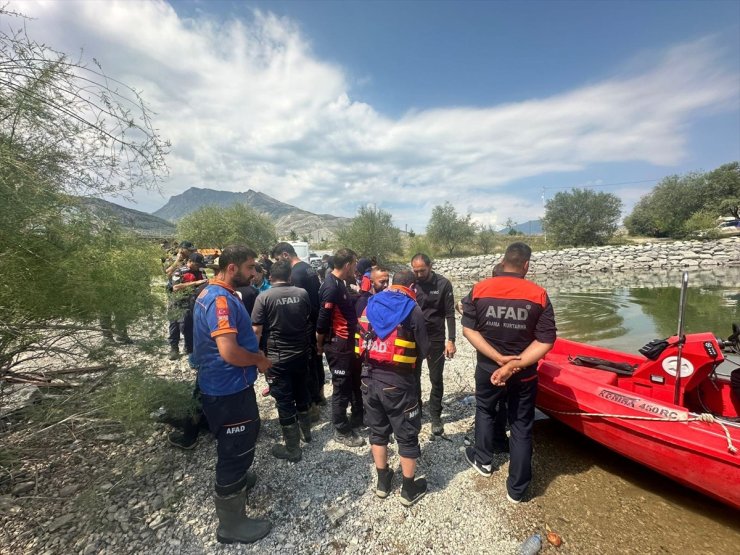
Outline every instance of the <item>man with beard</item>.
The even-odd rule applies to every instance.
[[[441,418],[443,393],[444,395],[443,374],[445,359],[452,359],[456,353],[455,340],[456,332],[454,310],[454,298],[452,285],[446,278],[432,271],[432,262],[426,254],[418,253],[412,257],[411,263],[416,279],[416,289],[417,301],[426,319],[428,336],[431,343],[427,359],[431,389],[429,403],[432,433],[436,435],[443,435],[444,430]],[[421,363],[417,368],[419,383],[419,393],[421,398]],[[445,322],[447,330],[447,340],[445,343]]]
[[[202,392],[202,407],[217,442],[217,453],[215,491],[215,503],[218,520],[217,540],[222,543],[252,543],[266,536],[272,527],[269,521],[248,518],[245,513],[247,490],[254,485],[256,478],[249,470],[253,460],[260,419],[253,385],[259,372],[266,372],[272,364],[258,348],[258,340],[253,330],[250,317],[235,291],[238,286],[248,285],[254,273],[256,253],[243,245],[225,248],[219,259],[218,272],[196,299],[194,318],[195,361],[198,368],[198,383]]]

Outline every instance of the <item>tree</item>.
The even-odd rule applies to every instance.
[[[709,172],[692,172],[682,176],[674,175],[665,178],[647,195],[641,198],[629,216],[625,220],[625,226],[632,235],[642,235],[679,238],[685,235],[688,230],[686,223],[695,214],[702,211],[706,214],[693,222],[696,224],[708,214],[713,215],[715,219],[724,214],[734,216],[740,207],[740,164],[733,162],[721,166]]]
[[[221,249],[232,244],[246,244],[258,252],[272,248],[277,241],[277,237],[274,225],[268,217],[261,214],[249,206],[242,204],[235,204],[226,208],[215,206],[206,206],[184,217],[177,222],[178,237],[193,242],[196,246]]]
[[[545,223],[548,233],[556,245],[580,246],[604,245],[616,232],[622,206],[621,200],[611,193],[597,192],[586,189],[572,189],[572,192],[558,192],[546,205]]]
[[[298,235],[296,231],[292,229],[289,234],[289,240],[292,241],[298,241]]]
[[[427,236],[432,242],[436,243],[446,250],[448,255],[452,256],[455,249],[475,236],[475,226],[471,221],[471,215],[459,216],[451,203],[447,202],[443,205],[434,206],[427,229]]]
[[[399,231],[393,224],[391,214],[380,209],[370,206],[360,208],[357,216],[346,226],[337,231],[337,243],[342,247],[350,248],[363,256],[374,256],[381,260],[385,260],[391,254],[402,254],[402,245]]]
[[[490,225],[488,226],[481,226],[476,235],[476,241],[478,246],[483,254],[489,254],[495,244],[496,233]]]
[[[0,30],[0,231],[0,281],[0,374],[28,361],[55,361],[62,356],[84,356],[92,346],[84,332],[98,329],[98,317],[113,315],[118,322],[129,322],[152,311],[157,304],[150,289],[150,278],[157,272],[156,249],[88,213],[78,196],[120,195],[129,197],[138,188],[156,188],[167,171],[165,157],[169,148],[153,128],[150,111],[136,91],[105,75],[100,67],[72,61],[63,54],[29,39],[24,32],[10,33]],[[14,16],[0,7],[0,16]]]

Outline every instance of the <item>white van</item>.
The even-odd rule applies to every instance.
[[[297,256],[303,261],[310,264],[309,245],[307,242],[297,241],[289,241],[288,243],[293,247],[295,251]]]

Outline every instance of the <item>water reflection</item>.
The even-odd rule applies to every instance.
[[[680,279],[681,271],[659,271],[648,273],[629,272],[531,276],[531,279],[547,289],[555,309],[559,335],[573,340],[592,343],[615,349],[633,352],[652,339],[666,337],[676,333]],[[730,334],[732,321],[740,323],[740,266],[690,272],[686,314],[686,331],[691,332],[709,331],[724,337]],[[467,295],[472,283],[456,283],[456,295]]]

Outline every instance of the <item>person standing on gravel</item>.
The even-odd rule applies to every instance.
[[[507,499],[513,503],[520,503],[531,480],[532,433],[537,385],[537,362],[552,348],[556,335],[554,312],[546,291],[526,278],[532,251],[525,243],[517,242],[507,247],[503,261],[503,271],[495,276],[477,283],[463,302],[463,334],[477,351],[476,384],[475,443],[465,449],[465,459],[478,473],[487,477],[492,475],[493,454],[505,446],[496,444],[498,439],[494,431],[499,401],[504,396],[507,401],[508,420],[511,428],[509,473],[507,481]]]
[[[317,352],[315,341],[316,324],[319,312],[319,291],[321,284],[317,273],[310,265],[299,258],[293,246],[286,242],[280,242],[272,250],[272,257],[276,260],[289,260],[291,267],[290,284],[303,289],[308,293],[311,307],[311,338],[312,346],[309,356],[309,366],[308,385],[312,404],[310,408],[311,418],[314,423],[320,419],[320,407],[325,406],[327,402],[323,391],[325,378],[323,362],[321,354]]]
[[[256,481],[256,476],[248,471],[253,461],[260,419],[253,385],[259,372],[264,372],[272,366],[271,361],[258,349],[258,340],[253,330],[250,317],[235,291],[235,287],[248,285],[254,273],[256,253],[245,246],[233,246],[225,248],[219,259],[218,273],[196,299],[194,314],[195,361],[198,368],[198,381],[201,391],[202,408],[217,442],[217,457],[214,501],[218,518],[217,540],[222,543],[251,543],[265,537],[271,529],[270,521],[248,518],[245,513],[247,491]]]
[[[357,349],[363,362],[362,375],[362,389],[366,420],[370,430],[370,442],[377,473],[376,496],[386,499],[392,488],[393,470],[388,467],[387,447],[390,434],[394,434],[397,442],[403,477],[401,504],[411,506],[427,492],[427,483],[425,478],[415,478],[416,460],[421,455],[418,437],[421,426],[421,412],[415,373],[418,358],[423,358],[430,351],[424,316],[416,301],[416,294],[412,289],[416,275],[410,270],[403,270],[394,274],[392,287],[370,297],[358,323]]]
[[[354,356],[354,336],[357,324],[354,302],[347,289],[345,280],[353,280],[357,261],[356,253],[349,249],[339,249],[334,256],[334,269],[327,275],[320,289],[320,307],[316,330],[317,346],[319,355],[325,352],[332,375],[333,394],[332,399],[332,421],[335,429],[334,440],[350,447],[361,447],[365,441],[355,433],[347,416],[347,409],[352,399],[352,360]]]
[[[443,377],[445,358],[452,359],[456,352],[455,342],[456,338],[455,305],[452,285],[446,278],[432,271],[432,262],[426,254],[418,253],[410,261],[416,277],[416,289],[417,301],[425,317],[431,345],[427,359],[431,388],[429,407],[433,435],[442,435],[445,431],[441,420],[442,400],[444,392]],[[421,398],[421,363],[417,369],[419,393]],[[445,343],[445,322],[447,330],[447,340]]]
[[[306,442],[311,442],[311,425],[308,409],[310,399],[306,382],[311,344],[310,302],[307,291],[289,284],[291,272],[290,262],[281,260],[272,265],[272,287],[258,296],[252,314],[253,328],[259,339],[265,331],[267,335],[267,353],[272,365],[269,374],[270,392],[275,399],[285,444],[273,446],[272,453],[276,458],[299,462],[302,456],[300,445],[301,434]]]

